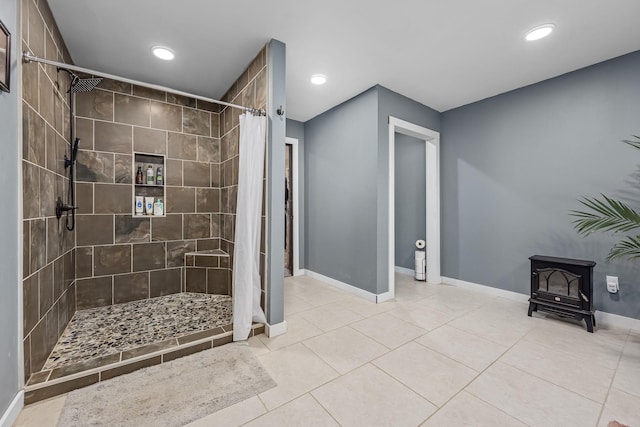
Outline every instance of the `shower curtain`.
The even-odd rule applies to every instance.
[[[252,321],[266,323],[265,315],[260,305],[261,294],[260,277],[260,257],[261,213],[262,206],[265,150],[265,137],[266,117],[245,113],[240,116],[239,163],[234,255],[233,260],[233,341],[245,340],[249,337]]]

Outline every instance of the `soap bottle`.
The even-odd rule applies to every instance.
[[[149,185],[153,185],[155,180],[154,177],[153,165],[148,165],[148,167],[146,172],[147,180],[146,178],[146,183]]]
[[[156,177],[156,185],[163,185],[163,170],[162,166],[160,166],[157,168]]]
[[[136,184],[143,184],[144,180],[143,175],[142,166],[138,166],[138,168],[136,174]]]

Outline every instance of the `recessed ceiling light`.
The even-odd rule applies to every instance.
[[[160,46],[156,46],[152,48],[152,50],[153,54],[157,57],[164,60],[170,60],[174,59],[175,56],[173,52],[169,49],[165,47]]]
[[[528,41],[533,41],[541,39],[547,36],[554,30],[555,26],[554,24],[545,24],[533,28],[526,33],[525,38]]]
[[[311,83],[317,85],[321,85],[325,84],[327,80],[327,76],[322,74],[313,74],[310,79]]]

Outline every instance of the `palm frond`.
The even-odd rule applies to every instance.
[[[627,232],[635,229],[640,228],[640,214],[622,202],[609,198],[603,194],[603,200],[585,197],[578,201],[591,211],[570,211],[570,215],[578,218],[573,221],[574,227],[580,234],[587,235],[597,231],[612,232]]]
[[[625,140],[621,141],[635,148],[640,149],[640,137],[635,135],[631,135],[637,140]]]
[[[628,237],[615,244],[609,253],[606,259],[609,261],[619,257],[626,257],[631,259],[640,258],[640,236],[628,236]]]

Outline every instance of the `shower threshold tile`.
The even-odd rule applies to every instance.
[[[75,313],[41,371],[46,371],[82,363],[90,364],[92,360],[104,358],[113,364],[112,359],[105,357],[124,353],[130,358],[160,350],[189,341],[188,337],[193,335],[212,336],[219,332],[221,327],[229,325],[232,321],[232,300],[230,296],[193,293],[181,293],[144,300],[79,311]],[[171,341],[175,339],[179,339],[179,344]],[[208,331],[215,331],[208,335]]]

